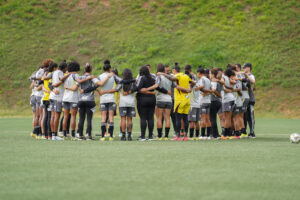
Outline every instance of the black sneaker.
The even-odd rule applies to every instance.
[[[126,136],[127,135],[123,134],[120,140],[122,141],[126,141]]]
[[[131,135],[128,135],[127,139],[128,141],[132,141],[132,139]]]
[[[89,141],[94,140],[92,137],[93,136],[89,136],[85,139]]]
[[[248,137],[253,139],[257,138],[256,137],[254,133],[250,133]]]
[[[143,137],[140,137],[136,140],[141,141],[145,141],[147,140]]]
[[[147,139],[147,140],[152,141],[154,140],[152,136],[149,136]]]

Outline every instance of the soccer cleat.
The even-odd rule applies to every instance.
[[[221,136],[221,140],[228,140],[230,138],[226,136]]]
[[[195,137],[195,140],[198,141],[199,141],[199,137]]]
[[[47,137],[43,135],[41,138],[43,140],[47,140],[48,138]]]
[[[181,137],[179,137],[175,136],[173,139],[173,141],[180,141],[181,139]]]
[[[248,134],[244,133],[243,134],[242,133],[240,137],[241,139],[244,138],[248,138]]]
[[[200,135],[199,140],[206,140],[206,137],[205,136],[201,136]]]
[[[182,132],[181,131],[180,136],[184,136],[184,132]]]
[[[113,137],[109,137],[109,141],[113,141],[114,140]]]
[[[132,141],[132,139],[131,135],[128,135],[127,139],[128,141]]]
[[[165,137],[164,140],[167,141],[169,140],[168,137]]]
[[[140,137],[139,136],[138,141],[145,141],[147,140],[143,137]]]
[[[231,139],[235,139],[234,138],[233,136],[229,136],[230,141]]]
[[[75,141],[79,140],[79,139],[75,137],[71,137],[71,141]]]
[[[248,137],[252,139],[255,139],[256,137],[254,133],[250,133]]]
[[[103,137],[99,140],[101,141],[105,141],[106,139],[107,138]]]
[[[53,136],[52,139],[52,140],[56,140],[59,141],[64,140],[64,139],[57,136]]]
[[[146,140],[151,141],[155,140],[152,136],[151,137],[147,137],[149,138]]]
[[[38,137],[37,136],[35,133],[31,133],[30,136],[34,138]]]
[[[164,139],[162,137],[158,137],[157,139],[158,141],[162,141]]]
[[[60,131],[59,133],[58,131],[58,136],[63,137],[64,136],[62,131]]]
[[[126,134],[122,134],[120,141],[121,140],[122,141],[126,141]]]
[[[92,136],[88,136],[86,139],[87,141],[91,141],[95,139],[92,138]]]
[[[233,136],[233,139],[240,139],[240,137],[238,136]]]
[[[186,136],[182,138],[182,141],[188,141],[189,140],[187,136]]]

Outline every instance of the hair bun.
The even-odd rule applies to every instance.
[[[178,66],[178,62],[175,62],[175,66]]]
[[[110,61],[109,60],[105,60],[104,63],[105,64],[110,64]]]

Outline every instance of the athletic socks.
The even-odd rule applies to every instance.
[[[75,130],[72,130],[71,133],[72,137],[75,137]]]
[[[101,136],[104,137],[105,137],[106,127],[106,123],[105,122],[103,123],[102,121],[101,126]]]
[[[169,134],[170,128],[165,128],[165,136],[167,139]]]
[[[113,137],[114,125],[114,123],[110,123],[109,126],[108,133],[109,131],[110,137]]]
[[[162,128],[157,128],[158,136],[158,138],[161,138],[162,136]]]
[[[211,127],[207,127],[207,137],[210,137],[212,135],[211,132]]]
[[[198,131],[196,128],[196,137],[199,137],[200,133],[200,132],[199,128]]]
[[[205,137],[205,132],[206,128],[201,128],[201,137]]]
[[[182,130],[179,132],[184,133],[184,129],[180,129]]]
[[[63,132],[64,137],[67,137],[67,131],[65,129]]]
[[[194,128],[190,128],[190,138],[194,137]]]

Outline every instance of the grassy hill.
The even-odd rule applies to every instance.
[[[251,62],[254,67],[253,71],[257,79],[258,97],[257,110],[263,114],[282,113],[286,116],[300,116],[300,88],[300,58],[299,54],[300,42],[299,36],[300,30],[300,2],[296,0],[283,1],[277,0],[241,0],[237,1],[229,0],[210,1],[206,0],[79,0],[0,0],[0,72],[2,76],[0,82],[0,108],[2,115],[17,112],[31,112],[28,104],[29,88],[28,76],[47,58],[53,58],[58,62],[64,59],[79,61],[82,65],[89,60],[96,68],[95,73],[100,74],[103,60],[107,58],[112,61],[112,65],[120,70],[126,67],[131,67],[136,74],[139,67],[147,62],[154,66],[159,62],[172,64],[176,61],[182,65],[191,64],[196,68],[200,63],[206,66],[225,67],[227,63],[238,63]]]

